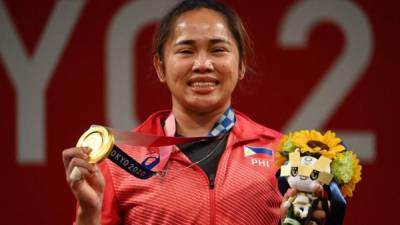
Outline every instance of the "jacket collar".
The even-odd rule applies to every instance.
[[[147,134],[162,136],[165,136],[163,125],[168,116],[171,112],[170,110],[162,110],[152,114],[141,124],[136,128],[133,130],[135,131]]]
[[[282,136],[279,132],[273,130],[265,127],[253,121],[241,112],[235,110],[236,122],[234,126],[231,131],[232,136],[232,143],[230,144],[235,144],[239,142],[245,142],[253,140],[261,139],[265,139],[272,140],[278,138]],[[153,113],[138,127],[134,130],[136,131],[148,134],[163,136],[165,135],[163,127],[164,122],[170,113],[170,110],[164,110]]]
[[[282,137],[280,133],[271,129],[265,127],[255,122],[242,113],[238,111],[235,110],[235,114],[237,119],[237,121],[231,132],[233,138],[232,142],[233,144],[241,142],[246,142],[248,141],[264,139],[269,140],[273,140]]]

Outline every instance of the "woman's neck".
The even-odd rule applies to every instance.
[[[211,112],[207,112],[201,113],[192,111],[179,107],[173,107],[172,111],[175,117],[176,121],[176,133],[183,136],[187,137],[206,136],[210,133],[209,132],[213,127],[220,117],[225,111],[229,105],[218,110],[215,110]]]

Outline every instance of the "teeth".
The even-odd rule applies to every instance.
[[[216,86],[216,82],[193,82],[192,81],[191,86],[196,87],[205,87]]]

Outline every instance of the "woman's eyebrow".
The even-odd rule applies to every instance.
[[[231,45],[231,42],[226,39],[218,38],[213,38],[215,39],[211,39],[209,42],[212,44],[216,44],[223,43],[230,45]]]
[[[193,45],[191,46],[195,45],[195,41],[190,39],[185,39],[187,40],[183,40],[177,41],[174,45],[174,46],[183,45]]]
[[[214,38],[209,40],[209,43],[213,45],[215,44],[224,43],[230,45],[232,45],[231,42],[225,39],[221,38]],[[196,41],[191,39],[187,39],[185,40],[180,40],[175,43],[174,46],[183,45],[191,45],[191,46],[195,45],[195,43]]]

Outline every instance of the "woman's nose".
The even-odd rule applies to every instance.
[[[197,73],[205,73],[212,72],[214,69],[212,60],[206,56],[200,56],[196,58],[195,57],[195,61],[194,59],[192,70]]]

